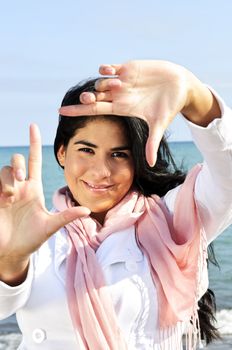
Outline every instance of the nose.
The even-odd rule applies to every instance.
[[[97,159],[96,157],[94,164],[92,164],[92,174],[95,180],[111,177],[110,176],[112,172],[111,166],[109,160],[104,157],[98,157]]]

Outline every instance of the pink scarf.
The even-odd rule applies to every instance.
[[[67,258],[67,291],[70,312],[80,345],[80,349],[101,350],[123,350],[128,348],[117,323],[117,317],[108,291],[104,281],[104,276],[95,254],[101,243],[112,233],[123,230],[133,225],[136,227],[136,237],[139,247],[147,257],[150,264],[151,272],[158,293],[159,319],[160,330],[175,327],[178,321],[187,321],[192,320],[193,333],[197,332],[196,327],[197,302],[199,295],[200,274],[206,257],[204,241],[202,237],[200,223],[194,198],[194,183],[201,166],[195,166],[188,175],[177,195],[173,218],[170,214],[161,198],[155,195],[145,197],[135,192],[128,193],[121,202],[108,212],[103,227],[90,217],[78,219],[67,225],[66,229],[71,241],[71,251]],[[57,210],[61,211],[74,205],[69,196],[67,188],[63,188],[54,194],[54,205]],[[193,349],[195,345],[190,342],[189,348]]]

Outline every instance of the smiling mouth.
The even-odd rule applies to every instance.
[[[112,188],[113,186],[114,185],[102,184],[97,185],[89,183],[85,181],[83,181],[84,184],[86,188],[93,192],[97,192],[100,193],[105,192]]]

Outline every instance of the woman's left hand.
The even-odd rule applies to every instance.
[[[213,97],[209,90],[190,72],[183,67],[170,62],[162,61],[131,61],[121,65],[102,65],[99,71],[104,76],[112,75],[112,78],[103,79],[99,79],[96,84],[96,93],[86,92],[82,93],[81,98],[82,104],[78,105],[61,107],[59,111],[62,115],[70,116],[91,115],[100,115],[105,114],[136,117],[141,118],[147,122],[149,127],[149,136],[146,147],[146,156],[148,163],[152,166],[155,164],[157,151],[162,137],[166,129],[179,112],[185,114],[186,118],[200,125],[208,122],[205,118],[209,111],[209,105],[212,101]]]

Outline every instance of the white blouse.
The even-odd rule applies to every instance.
[[[65,262],[69,246],[64,230],[61,230],[54,235],[32,256],[27,279],[19,286],[11,287],[0,281],[0,320],[5,318],[16,312],[17,320],[23,336],[19,350],[32,350],[40,348],[44,350],[78,350],[79,346],[75,337],[67,303],[65,287]],[[127,341],[129,350],[135,349],[158,350],[159,346],[157,333],[158,311],[156,289],[151,277],[147,260],[136,244],[133,226],[123,232],[116,232],[105,239],[98,249],[96,254],[104,273],[106,282],[109,288],[119,324]],[[208,127],[203,128],[188,122],[187,123],[193,135],[194,140],[204,157],[203,167],[197,178],[195,189],[195,195],[197,200],[201,218],[206,231],[208,242],[216,238],[226,227],[232,223],[232,112],[214,92],[219,102],[223,118],[215,119]],[[172,214],[175,200],[179,186],[166,194],[163,199]],[[202,295],[208,287],[208,274],[205,270],[202,286]],[[179,323],[179,346],[177,350],[183,349],[181,341],[183,330]],[[163,345],[164,350],[171,340],[172,335],[168,333]]]

